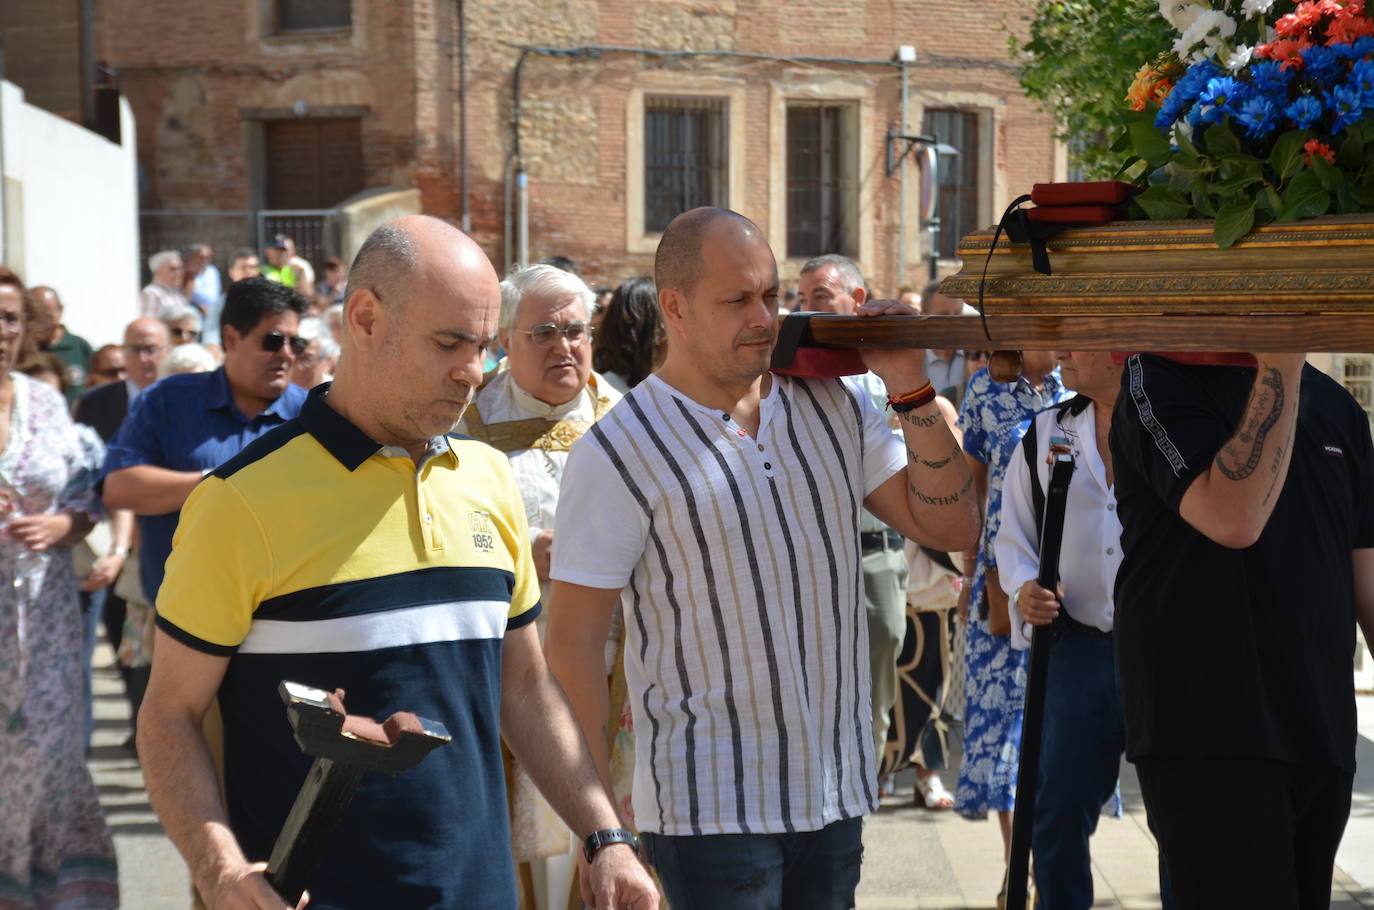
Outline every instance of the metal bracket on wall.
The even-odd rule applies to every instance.
[[[886,176],[891,177],[896,171],[901,162],[918,147],[922,145],[934,145],[939,142],[935,137],[920,135],[913,135],[900,133],[892,129],[887,132],[886,155]],[[894,154],[894,144],[906,143],[901,149],[900,153]]]

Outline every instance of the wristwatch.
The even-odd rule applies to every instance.
[[[591,863],[599,850],[606,846],[617,843],[626,843],[637,855],[640,850],[639,841],[634,832],[621,828],[611,828],[592,832],[584,841],[583,848],[586,860]]]

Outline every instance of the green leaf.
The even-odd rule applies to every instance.
[[[1303,171],[1293,178],[1283,195],[1283,208],[1277,220],[1281,222],[1286,222],[1323,215],[1331,205],[1331,196],[1322,186],[1315,174],[1310,169]]]
[[[1169,185],[1181,193],[1187,193],[1200,182],[1205,185],[1206,181],[1203,170],[1200,166],[1191,166],[1179,159],[1175,159],[1167,168],[1169,176]]]
[[[1120,154],[1132,150],[1130,130],[1122,130],[1111,145],[1109,150],[1115,154]]]
[[[1344,174],[1319,155],[1312,155],[1311,172],[1316,176],[1323,189],[1329,192],[1334,192],[1343,181]]]
[[[1197,159],[1201,157],[1199,151],[1196,146],[1189,137],[1185,135],[1181,130],[1177,130],[1174,135],[1175,143],[1178,147],[1180,155],[1187,159]]]
[[[1352,185],[1347,182],[1342,182],[1337,186],[1336,191],[1338,207],[1338,212],[1342,214],[1352,214],[1360,212],[1362,208],[1361,202]]]
[[[1159,167],[1168,161],[1172,155],[1172,150],[1168,140],[1150,121],[1137,121],[1128,127],[1134,151],[1148,162],[1151,167]]]
[[[1304,157],[1303,146],[1310,137],[1309,132],[1300,130],[1285,133],[1277,139],[1269,158],[1270,166],[1281,180],[1286,180],[1298,171],[1302,166]]]
[[[1235,200],[1218,209],[1214,230],[1214,238],[1219,248],[1224,249],[1229,248],[1250,231],[1254,225],[1256,204],[1253,200]]]
[[[1250,186],[1263,180],[1260,174],[1239,173],[1232,176],[1216,182],[1212,184],[1211,189],[1214,194],[1221,197],[1233,196]]]
[[[1205,188],[1201,187],[1195,187],[1191,195],[1191,199],[1193,207],[1196,211],[1205,217],[1212,218],[1216,217],[1216,209],[1208,195]]]
[[[1135,197],[1135,201],[1141,206],[1152,220],[1177,220],[1186,218],[1191,208],[1188,199],[1177,191],[1166,185],[1155,185]]]
[[[1337,165],[1345,170],[1353,172],[1360,170],[1367,162],[1365,155],[1365,143],[1362,136],[1355,132],[1349,132],[1337,153]]]
[[[1214,156],[1219,157],[1240,152],[1240,144],[1238,139],[1225,122],[1218,122],[1208,127],[1203,137],[1204,143],[1209,152]]]
[[[1267,186],[1257,195],[1257,203],[1262,210],[1266,211],[1271,215],[1276,216],[1282,211],[1283,205],[1282,198],[1278,192],[1271,186]]]

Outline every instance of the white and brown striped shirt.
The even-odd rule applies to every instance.
[[[640,829],[670,835],[803,832],[870,812],[877,806],[870,710],[870,673],[858,533],[863,498],[905,465],[905,450],[865,393],[842,381],[774,377],[753,439],[728,414],[704,407],[651,375],[573,446],[564,477],[556,521],[552,578],[580,585],[621,590],[627,625],[626,670],[636,729],[635,816]]]

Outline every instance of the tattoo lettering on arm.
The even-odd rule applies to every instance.
[[[942,422],[944,418],[939,412],[926,416],[919,415],[914,411],[907,412],[898,414],[899,419],[913,426],[922,428],[934,426]]]
[[[953,462],[955,458],[962,454],[957,450],[952,450],[951,454],[941,459],[931,460],[925,458],[921,456],[914,450],[908,447],[907,451],[910,461],[914,464],[936,470],[946,467]]]
[[[1233,481],[1242,481],[1251,475],[1263,460],[1265,440],[1270,431],[1279,421],[1285,399],[1282,375],[1277,368],[1269,368],[1261,381],[1265,389],[1257,389],[1248,404],[1244,427],[1236,436],[1236,441],[1225,445],[1215,458],[1215,462],[1222,475]],[[1278,468],[1282,462],[1282,447],[1272,469],[1276,480]]]
[[[974,479],[970,476],[959,491],[947,496],[929,496],[920,491],[914,484],[908,484],[910,490],[922,503],[932,506],[945,506],[957,504],[968,494],[972,487]]]

